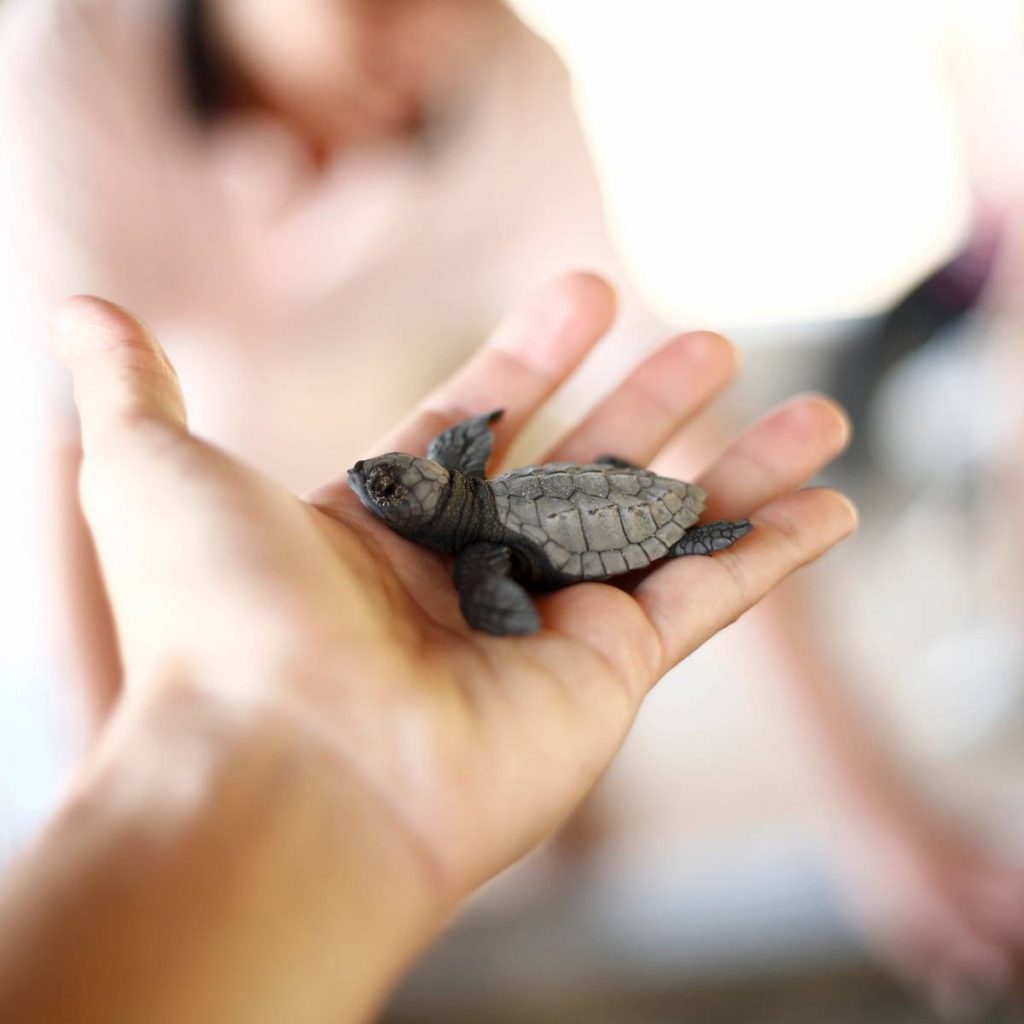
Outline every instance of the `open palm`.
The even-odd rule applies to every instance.
[[[666,671],[748,608],[791,571],[827,550],[854,529],[855,515],[846,499],[828,490],[796,490],[843,448],[848,431],[842,414],[822,397],[797,398],[747,430],[701,476],[712,517],[751,517],[756,529],[734,549],[708,558],[683,558],[662,565],[628,591],[608,584],[586,583],[537,599],[544,626],[535,636],[498,638],[474,632],[462,621],[447,559],[399,538],[362,508],[341,474],[303,501],[188,433],[175,376],[156,342],[126,313],[97,300],[77,299],[63,310],[59,328],[84,424],[83,496],[115,610],[129,688],[147,687],[173,664],[233,708],[287,707],[338,753],[340,765],[369,790],[455,898],[498,870],[556,826],[585,794],[618,749],[647,691]],[[496,463],[526,421],[609,327],[614,307],[608,286],[585,274],[557,280],[500,328],[476,357],[371,454],[397,450],[420,453],[436,433],[469,415],[499,406],[508,411],[497,428]],[[736,372],[732,348],[715,334],[678,336],[652,355],[542,458],[584,462],[607,450],[671,476],[686,475],[669,454],[681,428]]]

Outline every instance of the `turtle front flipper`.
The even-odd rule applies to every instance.
[[[460,606],[466,620],[473,628],[496,635],[536,633],[540,627],[540,617],[525,589],[511,577],[512,562],[510,549],[504,545],[488,543],[478,543],[466,547],[457,557],[454,569],[454,581],[460,596]]]
[[[672,547],[671,556],[707,555],[730,548],[737,540],[751,532],[753,526],[748,519],[738,521],[722,521],[696,526],[686,530],[683,537]]]
[[[468,476],[484,478],[487,463],[492,450],[495,438],[489,426],[503,415],[504,410],[497,410],[465,420],[443,432],[431,442],[426,456],[450,470],[456,470]]]

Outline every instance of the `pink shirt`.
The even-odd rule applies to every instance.
[[[305,488],[341,469],[479,343],[502,311],[555,272],[579,266],[612,271],[597,186],[574,114],[567,76],[549,47],[511,20],[505,46],[480,74],[434,147],[397,143],[340,154],[324,172],[314,173],[301,148],[281,123],[237,115],[203,126],[187,105],[171,0],[9,0],[0,23],[5,102],[6,193],[12,220],[6,273],[24,300],[24,332],[39,334],[51,305],[67,294],[91,291],[114,299],[144,317],[168,348],[182,376],[195,428],[294,487]]]

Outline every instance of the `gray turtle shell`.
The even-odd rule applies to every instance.
[[[555,463],[520,468],[488,481],[509,544],[528,547],[562,582],[601,579],[642,568],[665,556],[703,512],[706,496],[702,489],[692,484],[658,476],[646,469],[594,464]]]

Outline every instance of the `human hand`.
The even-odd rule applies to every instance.
[[[944,1019],[972,1020],[1008,998],[1019,998],[1024,957],[1024,869],[1006,862],[951,827],[937,821],[919,809],[906,807],[857,817],[856,831],[848,836],[844,856],[853,911],[874,951],[907,983],[924,992]]]
[[[343,473],[303,501],[189,433],[176,377],[157,343],[127,313],[96,299],[75,299],[64,308],[57,323],[62,350],[73,374],[83,433],[82,501],[96,540],[120,634],[129,702],[159,688],[184,686],[241,715],[272,708],[333,749],[370,800],[384,809],[399,839],[424,864],[449,905],[525,851],[565,818],[607,765],[621,743],[646,692],[666,671],[748,608],[792,570],[822,554],[854,528],[855,516],[847,500],[829,490],[795,490],[842,449],[848,432],[844,417],[824,398],[798,398],[750,428],[698,478],[710,495],[711,517],[752,517],[756,530],[736,548],[710,558],[683,558],[657,568],[630,591],[606,584],[586,583],[538,599],[544,627],[536,636],[496,638],[473,632],[463,622],[446,559],[399,538],[360,506]],[[561,278],[500,328],[488,346],[374,451],[420,451],[439,430],[473,413],[502,405],[508,412],[497,428],[497,460],[524,423],[610,325],[614,305],[607,285],[587,275]],[[544,457],[583,462],[606,449],[678,477],[684,469],[656,456],[735,373],[735,352],[717,335],[698,333],[675,338],[642,364]]]

